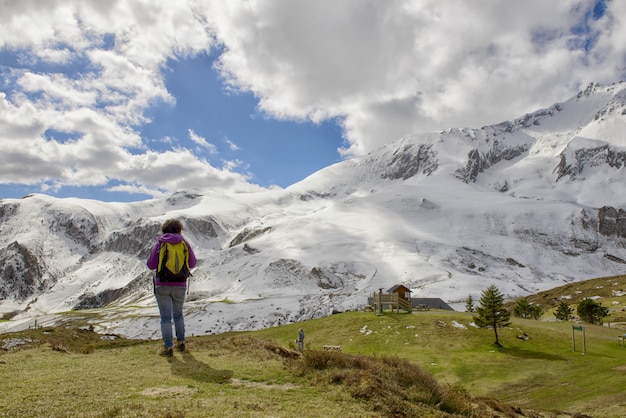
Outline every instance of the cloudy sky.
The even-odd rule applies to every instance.
[[[0,198],[19,197],[32,192],[110,200],[139,200],[183,190],[239,192],[287,186],[332,163],[367,152],[407,134],[456,127],[478,127],[516,118],[573,96],[592,81],[609,84],[626,78],[626,2],[617,0],[471,0],[228,0],[22,0],[0,2]]]

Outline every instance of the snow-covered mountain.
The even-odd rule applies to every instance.
[[[437,133],[407,136],[367,155],[327,167],[285,190],[233,195],[179,193],[165,199],[126,203],[112,203],[34,195],[0,201],[0,312],[13,320],[0,325],[0,331],[24,326],[34,320],[58,322],[66,316],[56,314],[75,309],[99,308],[96,328],[135,337],[159,337],[150,277],[144,263],[164,220],[173,217],[183,220],[186,235],[200,260],[190,284],[186,321],[190,335],[261,328],[362,307],[373,292],[403,283],[418,297],[439,297],[450,303],[462,301],[493,283],[507,296],[519,296],[583,279],[620,274],[626,272],[626,194],[626,82],[606,86],[592,84],[571,99],[512,121],[475,129],[452,129]]]

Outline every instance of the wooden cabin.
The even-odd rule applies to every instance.
[[[384,292],[382,288],[377,292],[374,292],[373,296],[367,299],[370,307],[374,312],[381,313],[385,308],[399,313],[401,309],[408,312],[412,312],[413,310],[426,311],[432,309],[455,310],[440,298],[411,298],[412,291],[404,285],[396,285]]]
[[[384,293],[383,292],[381,287],[378,292],[374,292],[373,296],[370,300],[375,312],[382,313],[385,306],[394,311],[400,312],[400,309],[410,312],[412,311],[411,302],[411,290],[402,285],[395,285]]]

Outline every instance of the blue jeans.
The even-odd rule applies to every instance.
[[[173,346],[172,321],[173,319],[177,342],[181,343],[185,341],[185,330],[183,314],[183,305],[185,298],[186,287],[178,286],[155,286],[155,294],[160,314],[160,323],[163,342],[164,347],[168,348]]]

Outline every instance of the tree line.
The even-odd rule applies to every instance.
[[[481,297],[477,306],[471,294],[466,301],[466,310],[469,312],[475,312],[476,314],[473,318],[476,325],[482,328],[487,328],[491,327],[494,330],[495,338],[494,346],[501,347],[498,335],[498,329],[510,325],[510,321],[511,313],[517,317],[521,318],[538,320],[543,315],[543,311],[539,305],[530,302],[525,298],[519,299],[511,312],[506,308],[503,295],[495,285],[491,285],[481,293]],[[582,321],[594,324],[602,324],[603,318],[607,317],[609,313],[609,309],[591,299],[586,298],[579,302],[577,306],[577,312],[578,316]],[[574,309],[568,305],[565,301],[561,301],[554,313],[557,320],[568,321],[573,318]]]

